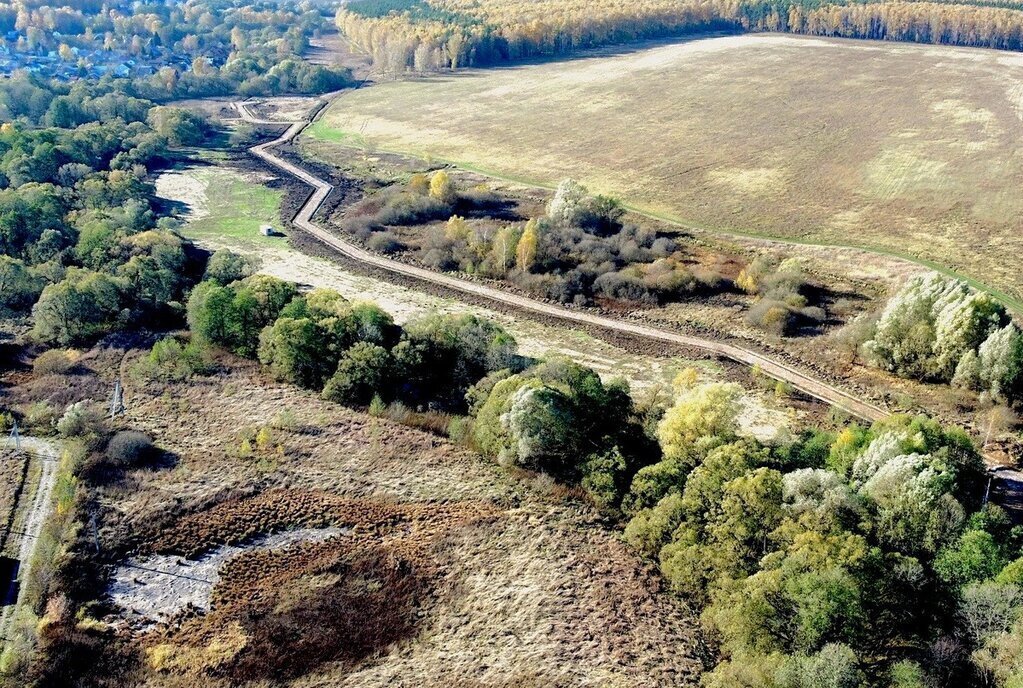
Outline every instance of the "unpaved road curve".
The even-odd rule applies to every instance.
[[[41,467],[41,474],[37,485],[30,495],[24,494],[23,499],[31,500],[26,504],[20,504],[16,507],[23,514],[21,528],[17,534],[12,532],[11,538],[21,538],[17,556],[20,563],[17,581],[0,581],[0,585],[5,586],[2,592],[5,603],[10,601],[17,583],[21,584],[15,604],[6,604],[0,613],[0,643],[9,637],[10,627],[15,617],[14,609],[24,603],[25,597],[24,583],[30,570],[34,553],[44,524],[52,511],[54,486],[56,482],[59,459],[59,449],[55,443],[40,439],[26,437],[21,439],[22,447],[30,454],[30,461],[39,463]]]
[[[507,305],[517,309],[612,330],[647,339],[704,350],[749,366],[756,366],[772,377],[787,382],[800,391],[867,421],[874,421],[889,416],[888,412],[845,391],[811,376],[787,364],[760,353],[730,344],[623,321],[557,306],[390,259],[369,252],[330,233],[312,221],[313,216],[333,188],[330,184],[273,153],[273,147],[293,140],[310,122],[306,120],[288,122],[261,119],[252,114],[244,101],[235,104],[242,119],[253,124],[276,125],[291,124],[279,138],[250,148],[252,154],[308,184],[315,190],[294,217],[293,224],[342,254],[356,261],[378,268]]]

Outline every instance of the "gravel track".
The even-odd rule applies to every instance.
[[[313,188],[313,192],[291,221],[294,225],[350,259],[388,272],[435,284],[457,292],[465,293],[517,309],[630,335],[651,341],[699,349],[750,366],[757,366],[769,376],[787,382],[800,391],[864,420],[873,421],[888,417],[887,411],[840,388],[822,381],[772,357],[736,345],[633,323],[554,305],[397,261],[367,251],[325,230],[311,219],[333,189],[330,184],[295,164],[277,155],[272,148],[290,142],[315,118],[315,113],[311,119],[291,122],[289,128],[278,138],[249,148],[253,155],[295,177]],[[261,119],[251,113],[246,102],[239,102],[235,105],[243,120],[253,124],[268,125],[290,124],[286,122]]]
[[[42,468],[38,484],[32,493],[21,531],[17,533],[12,532],[10,536],[22,538],[17,555],[20,565],[16,580],[5,581],[0,584],[8,585],[3,594],[5,605],[0,612],[0,641],[7,639],[16,607],[24,604],[25,594],[24,583],[29,573],[34,553],[44,524],[51,512],[53,491],[57,476],[58,458],[58,448],[55,443],[33,438],[21,438],[22,445],[30,455],[30,462],[38,462]],[[23,499],[28,496],[23,492]]]

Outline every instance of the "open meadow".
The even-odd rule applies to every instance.
[[[760,35],[704,39],[571,60],[382,84],[344,94],[306,134],[326,158],[336,143],[420,154],[519,181],[549,186],[570,175],[599,192],[616,195],[641,211],[712,231],[774,237],[799,242],[857,246],[937,265],[982,284],[1020,310],[1023,285],[1013,262],[1005,259],[1023,252],[1023,194],[1023,150],[1018,143],[1023,114],[1023,56],[984,50]]]

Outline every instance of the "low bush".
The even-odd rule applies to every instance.
[[[106,428],[105,414],[102,408],[90,400],[86,400],[69,405],[64,413],[57,422],[56,427],[59,434],[66,438],[86,438],[98,436],[105,432]]]
[[[141,465],[151,460],[156,453],[156,449],[150,437],[142,432],[134,431],[119,431],[109,441],[106,448],[106,457],[113,465],[123,468],[129,468]]]
[[[148,354],[137,363],[135,370],[145,378],[169,381],[186,381],[194,375],[203,375],[209,373],[212,367],[208,350],[197,342],[189,342],[184,345],[174,337],[167,337],[157,342]]]
[[[377,232],[372,234],[368,242],[369,248],[380,253],[389,254],[402,250],[404,246],[392,232]]]
[[[251,256],[243,256],[226,249],[220,249],[209,258],[203,280],[211,280],[223,286],[227,286],[232,283],[246,278],[255,273],[259,265],[259,259]]]
[[[53,375],[59,375],[66,374],[74,364],[74,362],[69,352],[62,349],[51,349],[39,355],[33,362],[33,371],[36,376]]]
[[[24,414],[24,424],[33,434],[44,435],[49,435],[53,433],[56,427],[60,414],[49,402],[43,401],[32,403],[25,411]]]

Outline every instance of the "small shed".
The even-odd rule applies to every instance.
[[[272,225],[267,224],[263,224],[260,228],[260,232],[263,236],[270,237],[277,236],[278,234]]]

